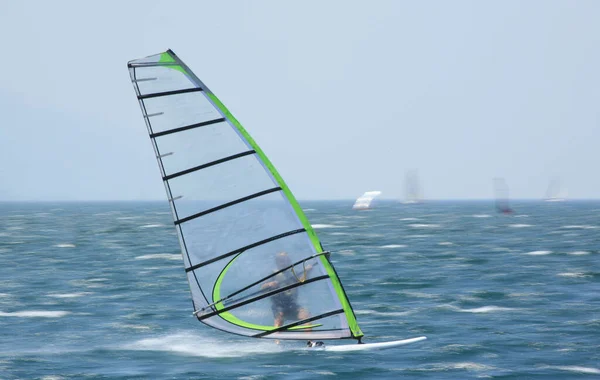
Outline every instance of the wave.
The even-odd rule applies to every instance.
[[[582,373],[589,374],[600,374],[600,369],[591,367],[575,366],[548,366],[545,368],[552,368],[566,371]]]
[[[160,224],[149,224],[147,225],[143,225],[138,228],[156,228],[163,227],[166,225]]]
[[[33,317],[54,318],[58,318],[63,317],[71,313],[67,311],[35,311],[30,311],[8,312],[0,312],[0,317]]]
[[[410,224],[407,226],[414,228],[438,228],[441,226],[438,224]]]
[[[482,306],[484,307],[480,307],[471,309],[467,309],[455,308],[456,310],[461,312],[478,313],[489,313],[493,312],[512,311],[516,311],[520,309],[513,308],[494,306]]]
[[[414,218],[411,217],[407,218],[403,218],[399,220],[401,221],[416,221],[421,219],[417,218]]]
[[[212,358],[252,356],[258,354],[264,354],[277,353],[282,351],[284,345],[278,345],[273,342],[265,341],[264,342],[228,341],[213,339],[187,332],[182,332],[159,337],[142,339],[138,341],[120,346],[120,349],[136,351],[152,351],[173,353],[188,356],[207,357]]]
[[[91,292],[79,292],[77,293],[73,293],[53,294],[48,294],[48,297],[59,298],[76,298],[92,294]]]
[[[492,366],[471,362],[458,362],[456,363],[437,363],[423,366],[423,367],[411,369],[411,371],[418,371],[439,372],[437,371],[445,372],[449,370],[455,370],[457,369],[471,371],[484,371],[493,370],[497,368]]]
[[[508,225],[508,227],[515,228],[526,228],[531,227],[534,225],[526,224],[512,224]]]
[[[344,228],[347,226],[343,226],[328,224],[314,224],[311,226],[315,229],[335,228]]]
[[[592,277],[591,275],[583,273],[584,272],[565,272],[557,274],[557,276],[565,277],[578,278]]]
[[[136,260],[160,259],[173,260],[179,261],[183,258],[181,254],[169,254],[163,253],[161,254],[150,254],[138,256],[135,257],[135,261]]]
[[[528,255],[535,255],[533,256],[542,255],[547,255],[552,253],[552,251],[544,250],[540,250],[536,251],[533,251],[525,253]]]
[[[404,316],[416,313],[417,312],[416,310],[412,310],[401,312],[380,312],[373,310],[368,309],[366,310],[355,310],[355,314],[360,315],[366,315],[387,316],[391,316],[395,317],[400,316]]]
[[[597,229],[598,227],[599,226],[587,225],[565,225],[567,226],[562,226],[559,228],[566,229]]]

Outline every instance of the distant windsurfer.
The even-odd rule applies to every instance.
[[[270,297],[272,302],[271,306],[274,317],[274,327],[281,327],[285,320],[292,320],[296,321],[309,318],[309,312],[304,308],[299,306],[298,301],[297,288],[292,288],[274,295]],[[274,276],[274,280],[265,283],[260,287],[263,289],[275,289],[286,286],[305,281],[309,272],[314,267],[309,264],[303,266],[303,272],[301,276],[298,276],[292,266],[291,260],[286,252],[281,252],[276,255],[275,260],[278,272],[286,268],[289,268]]]

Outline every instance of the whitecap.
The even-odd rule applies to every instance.
[[[512,224],[508,225],[509,227],[514,228],[523,228],[532,227],[532,225],[528,224]]]
[[[591,277],[591,276],[581,272],[562,272],[564,273],[559,273],[558,276],[565,277],[578,278]]]
[[[462,369],[474,371],[478,371],[494,369],[494,367],[482,364],[475,363],[471,362],[461,362],[459,363],[455,363],[451,364],[451,367],[455,369]]]
[[[568,229],[595,229],[599,228],[597,226],[587,225],[565,225],[567,226],[562,226],[559,228]]]
[[[566,371],[568,371],[581,373],[590,374],[600,374],[600,369],[591,367],[575,366],[554,366],[549,368],[553,368]]]
[[[91,294],[93,294],[89,292],[80,292],[76,293],[66,293],[60,294],[62,293],[56,294],[48,294],[48,297],[61,298],[76,298]]]
[[[164,225],[162,224],[147,224],[149,225],[145,225],[138,227],[141,228],[153,228],[164,227]]]
[[[166,352],[190,356],[215,358],[224,357],[241,357],[259,354],[277,353],[282,351],[284,344],[278,345],[268,341],[261,342],[237,341],[225,341],[221,339],[212,339],[189,332],[184,333],[179,333],[158,337],[144,339],[120,346],[120,349],[140,351],[145,351]]]
[[[305,372],[313,373],[317,375],[326,376],[336,376],[336,373],[330,371],[316,370],[309,370]]]
[[[450,246],[455,244],[451,242],[441,242],[439,243],[438,244],[438,245],[445,246]]]
[[[488,313],[492,312],[509,311],[514,311],[519,309],[512,308],[493,306],[484,306],[482,307],[470,309],[457,309],[462,312],[479,313]]]
[[[65,243],[63,244],[58,244],[54,245],[54,247],[61,248],[75,248],[76,246],[75,244],[71,244]]]
[[[441,226],[437,224],[410,224],[407,226],[414,228],[438,228]]]
[[[420,219],[417,218],[403,218],[399,220],[403,221],[416,221]]]
[[[140,260],[157,259],[176,260],[178,261],[182,259],[182,255],[180,254],[169,254],[163,253],[161,254],[151,254],[143,255],[135,257],[135,260]]]
[[[67,311],[35,311],[30,311],[8,312],[0,312],[0,317],[34,317],[53,318],[57,318],[65,316],[71,313]]]
[[[570,252],[567,254],[572,255],[586,255],[590,253],[591,252],[585,251],[573,251],[575,252]]]
[[[534,256],[541,255],[547,255],[552,253],[552,251],[543,250],[539,250],[537,251],[533,251],[525,253],[528,255],[536,255]]]
[[[314,224],[311,226],[315,229],[335,228],[343,228],[346,226],[341,226],[329,224]]]
[[[471,217],[478,218],[487,218],[491,217],[491,215],[485,214],[475,214],[470,216],[473,216]]]
[[[389,245],[385,245],[378,247],[381,248],[386,249],[403,248],[407,247],[406,245],[400,244],[391,244]]]
[[[119,323],[114,323],[112,326],[116,328],[123,329],[135,330],[140,331],[147,331],[152,330],[152,326],[142,325],[131,324]]]

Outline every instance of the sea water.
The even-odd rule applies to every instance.
[[[368,211],[351,210],[352,201],[300,202],[331,258],[348,294],[367,343],[426,336],[428,340],[384,351],[339,353],[305,350],[303,342],[285,342],[277,346],[272,341],[243,338],[212,329],[194,319],[178,243],[167,202],[59,203],[0,203],[0,379],[306,379],[338,377],[348,379],[458,379],[481,378],[519,379],[600,378],[600,201],[513,202],[514,215],[496,214],[492,202],[432,202],[410,205],[387,201]]]

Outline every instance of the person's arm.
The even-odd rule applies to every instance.
[[[274,280],[275,281],[270,281],[265,283],[261,285],[261,289],[272,289],[277,287],[278,285],[278,281]]]

